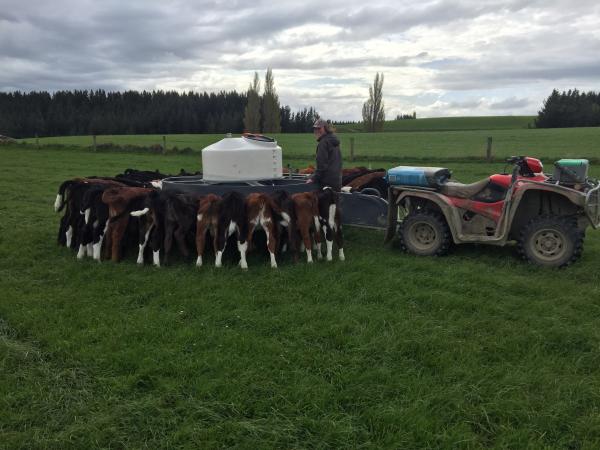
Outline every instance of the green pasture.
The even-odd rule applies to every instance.
[[[264,254],[250,255],[248,272],[240,271],[231,260],[219,271],[209,265],[200,269],[178,257],[168,268],[138,267],[131,251],[122,263],[76,261],[74,252],[56,245],[59,216],[52,208],[58,185],[67,178],[89,175],[113,175],[128,167],[169,172],[198,169],[199,155],[156,155],[133,153],[94,153],[84,150],[0,146],[0,293],[0,449],[181,448],[568,448],[594,449],[600,447],[600,284],[600,232],[588,231],[582,260],[566,270],[540,269],[519,260],[513,247],[459,246],[443,258],[420,258],[404,254],[394,245],[384,248],[380,232],[346,228],[346,262],[293,263],[289,257],[280,258],[280,268],[272,271]],[[448,161],[456,177],[470,182],[501,169],[502,164]]]
[[[535,116],[475,116],[473,117],[457,117],[421,118],[414,120],[389,120],[385,122],[384,129],[387,132],[428,131],[453,131],[476,130],[520,129],[533,127],[535,122]],[[338,131],[343,132],[363,132],[362,123],[356,124],[341,124],[337,126]]]
[[[495,158],[501,160],[512,155],[524,154],[552,161],[564,157],[572,158],[585,157],[597,161],[600,157],[600,128],[591,128],[484,130],[456,131],[437,131],[366,133],[339,133],[343,152],[346,157],[350,156],[351,140],[354,140],[354,152],[356,160],[365,163],[372,161],[391,161],[403,159],[424,160],[431,161],[481,159],[485,157],[488,137],[492,137],[492,151]],[[313,136],[309,134],[283,134],[274,136],[283,149],[284,159],[313,159],[316,145]],[[198,152],[203,148],[223,138],[225,135],[166,135],[167,150],[175,147],[179,149],[190,148]],[[163,135],[114,135],[116,136],[97,136],[98,149],[103,152],[102,144],[149,146],[163,144]],[[66,136],[58,137],[39,138],[39,145],[59,145],[81,147],[92,147],[92,136]],[[20,141],[35,145],[36,139],[25,139]]]

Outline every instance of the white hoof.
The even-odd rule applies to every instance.
[[[101,248],[100,244],[93,244],[93,259],[99,261],[100,261],[101,257]]]
[[[307,256],[307,263],[313,263],[313,261],[312,254],[310,250],[306,250]]]

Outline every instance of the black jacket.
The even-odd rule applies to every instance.
[[[316,153],[316,169],[312,178],[320,187],[329,186],[337,191],[341,191],[342,179],[342,160],[340,148],[340,141],[333,133],[328,133],[323,135],[319,138]]]

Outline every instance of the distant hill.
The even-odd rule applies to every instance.
[[[384,131],[388,132],[419,131],[451,131],[484,130],[522,129],[534,126],[535,116],[481,116],[477,117],[447,117],[415,119],[386,121],[384,127]],[[363,132],[361,123],[353,124],[336,124],[337,131],[342,133],[347,132]]]

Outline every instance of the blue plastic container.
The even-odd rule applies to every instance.
[[[447,181],[451,177],[451,172],[447,168],[425,167],[401,166],[388,169],[386,179],[390,185],[397,185],[416,186],[436,188]]]

